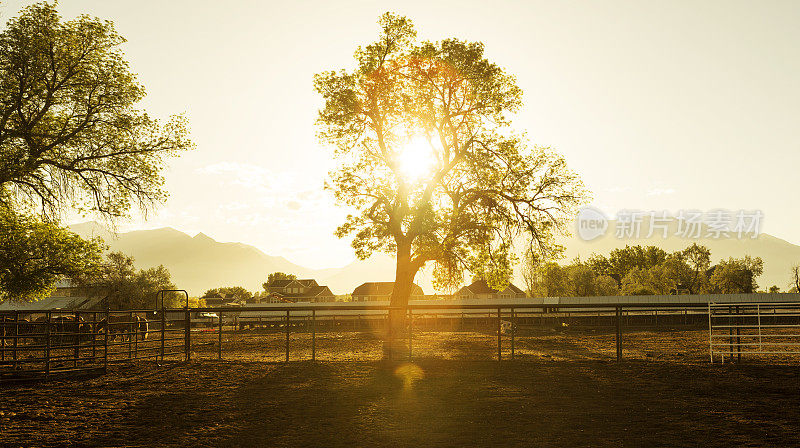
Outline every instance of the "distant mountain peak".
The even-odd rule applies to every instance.
[[[201,232],[192,237],[194,240],[203,241],[216,242],[216,240]]]

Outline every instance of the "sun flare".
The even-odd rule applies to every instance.
[[[397,158],[398,167],[401,174],[407,181],[419,181],[430,175],[437,163],[437,156],[431,142],[422,137],[415,137],[400,149]]]

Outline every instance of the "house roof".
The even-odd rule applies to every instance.
[[[330,296],[334,296],[334,295],[327,286],[322,286],[318,285],[303,293],[289,293],[280,291],[276,292],[270,292],[271,295],[277,296],[285,298],[294,298],[292,299]]]
[[[390,296],[394,287],[394,282],[368,282],[360,285],[361,286],[356,287],[352,294],[354,296]],[[412,291],[411,295],[425,295],[421,287],[413,283]]]
[[[299,299],[316,297],[335,296],[326,285],[320,285],[313,279],[296,279],[294,280],[275,280],[267,286],[267,290],[274,295],[284,298]],[[295,284],[306,289],[306,292],[294,293],[285,291],[285,289],[294,286]]]
[[[283,288],[288,286],[291,284],[296,282],[303,286],[308,288],[312,288],[318,286],[316,280],[312,279],[285,279],[281,280],[273,280],[267,287]]]
[[[268,286],[273,287],[284,287],[294,281],[295,280],[287,279],[283,279],[279,280],[273,280],[270,284],[269,282]]]
[[[474,294],[496,294],[501,292],[493,288],[489,287],[486,281],[481,279],[472,283],[471,285],[462,287],[458,292],[458,294],[462,294],[468,292]],[[522,290],[511,283],[509,283],[506,289],[510,289],[513,292],[517,294],[526,294]]]

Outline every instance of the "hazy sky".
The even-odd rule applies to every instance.
[[[149,92],[143,106],[157,116],[186,111],[198,149],[173,162],[166,175],[171,198],[151,219],[121,225],[122,230],[170,226],[193,234],[201,231],[220,241],[241,241],[312,268],[343,265],[355,258],[347,241],[339,241],[331,234],[344,215],[321,188],[331,154],[317,143],[313,124],[320,102],[312,87],[312,75],[325,69],[351,67],[354,48],[375,39],[379,14],[389,10],[411,17],[423,39],[454,37],[484,41],[488,58],[515,74],[525,93],[525,108],[516,120],[536,144],[557,147],[594,193],[594,204],[612,214],[619,209],[759,209],[765,213],[763,231],[800,244],[800,213],[796,202],[800,148],[800,4],[794,1],[524,1],[335,1],[93,1],[61,0],[59,8],[66,18],[85,13],[114,21],[120,33],[127,38],[126,55]],[[3,22],[31,2],[3,1],[0,10]]]

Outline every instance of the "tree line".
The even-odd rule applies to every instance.
[[[269,294],[268,288],[273,282],[281,280],[296,280],[297,276],[293,274],[289,274],[282,272],[273,272],[268,274],[267,279],[262,285],[263,290],[252,293],[242,286],[232,286],[213,288],[207,290],[200,298],[201,299],[216,297],[232,298],[240,302],[249,302],[254,299],[259,301],[262,297],[266,298]]]
[[[695,243],[681,250],[670,253],[656,246],[628,246],[611,251],[609,256],[594,254],[584,261],[578,258],[566,265],[544,259],[537,253],[530,252],[524,257],[523,277],[528,294],[533,297],[568,296],[658,295],[663,294],[719,294],[765,292],[758,289],[757,279],[763,272],[762,258],[746,255],[740,258],[729,257],[715,264],[711,263],[711,251],[706,247]],[[800,285],[800,268],[793,268],[795,284],[790,291],[795,293]],[[774,285],[767,292],[779,292],[780,288]]]

